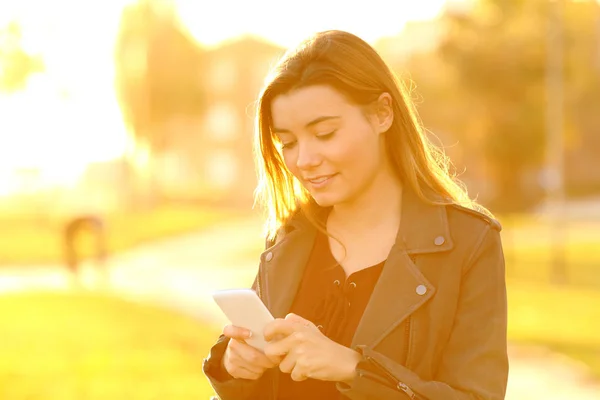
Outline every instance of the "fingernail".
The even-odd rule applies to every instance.
[[[246,334],[247,338],[251,338],[253,334],[252,335],[252,331],[248,331]]]

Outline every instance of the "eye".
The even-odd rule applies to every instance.
[[[326,133],[320,134],[318,134],[317,137],[318,138],[322,140],[327,140],[333,137],[333,136],[336,132],[336,130]]]
[[[282,150],[283,149],[288,149],[294,146],[297,142],[298,141],[288,141],[290,142],[281,143]]]
[[[282,149],[290,148],[294,146],[296,144],[297,140],[293,135],[285,134],[281,134],[283,135],[278,135],[274,136],[274,142]]]

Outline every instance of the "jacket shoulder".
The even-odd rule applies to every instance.
[[[454,203],[448,206],[457,211],[461,214],[467,217],[471,218],[475,218],[478,220],[483,222],[488,225],[493,229],[499,232],[502,230],[502,226],[500,222],[496,219],[489,215],[481,211],[459,205]]]

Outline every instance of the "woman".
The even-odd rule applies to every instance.
[[[375,50],[354,35],[339,31],[321,32],[282,58],[262,93],[258,105],[256,148],[260,181],[257,193],[268,212],[268,239],[254,287],[276,319],[264,332],[269,343],[263,353],[243,343],[249,332],[228,325],[204,364],[204,370],[221,399],[432,399],[503,399],[507,383],[506,300],[503,253],[499,234],[500,226],[483,208],[470,201],[465,190],[449,176],[445,158],[427,140],[408,97]]]

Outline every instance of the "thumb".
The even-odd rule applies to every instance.
[[[285,318],[286,321],[290,321],[291,322],[296,323],[309,327],[314,326],[314,324],[310,321],[298,315],[293,313],[289,313]]]

